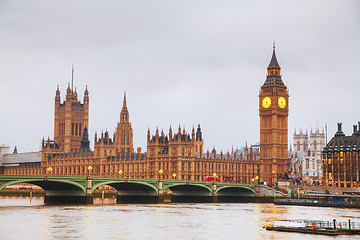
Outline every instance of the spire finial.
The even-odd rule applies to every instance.
[[[275,51],[275,46],[276,44],[274,39],[273,44],[273,48]]]
[[[124,91],[123,105],[123,110],[125,110],[126,109],[127,111],[127,107],[126,96],[126,91]]]

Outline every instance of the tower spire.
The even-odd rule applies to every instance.
[[[123,104],[123,109],[126,108],[127,108],[126,104],[127,106],[126,101],[126,91],[124,91],[124,95]]]
[[[274,86],[286,88],[281,78],[281,68],[277,60],[275,50],[275,40],[273,43],[273,51],[271,60],[267,68],[267,76],[265,81],[262,87],[261,88]]]
[[[275,50],[275,40],[273,43],[273,52],[271,60],[268,67],[268,71],[271,67],[271,69],[275,68],[276,69],[280,69],[280,67],[277,60]]]
[[[120,114],[121,116],[120,123],[127,122],[129,122],[129,114],[127,109],[126,96],[126,92],[124,92],[123,106]]]

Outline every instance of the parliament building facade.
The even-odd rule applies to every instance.
[[[20,153],[3,155],[3,163],[0,167],[0,174],[42,174],[65,175],[85,175],[136,178],[157,178],[193,180],[202,180],[206,176],[217,176],[223,181],[231,181],[245,183],[256,183],[260,180],[272,185],[279,180],[279,176],[288,171],[288,125],[289,97],[287,89],[281,78],[280,66],[277,61],[274,46],[272,58],[267,69],[267,78],[260,90],[259,99],[260,131],[260,149],[252,146],[224,153],[215,151],[215,147],[212,151],[204,151],[204,140],[200,125],[188,132],[183,128],[174,129],[170,126],[167,133],[156,129],[153,134],[148,129],[147,136],[147,147],[146,152],[142,152],[141,148],[133,149],[133,133],[125,93],[119,121],[112,136],[107,132],[95,133],[93,150],[90,149],[90,142],[88,137],[89,105],[89,93],[86,87],[84,93],[83,102],[79,101],[77,92],[68,86],[65,100],[61,102],[60,91],[58,87],[55,96],[54,139],[43,139],[41,153],[38,155],[34,154],[30,165],[15,156]],[[19,159],[16,164],[14,159]]]

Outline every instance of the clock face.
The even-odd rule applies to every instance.
[[[262,102],[262,106],[265,108],[269,108],[271,104],[271,100],[270,97],[266,97],[264,98],[263,98]]]
[[[281,108],[285,108],[286,104],[286,101],[284,97],[279,97],[278,102],[279,107]]]

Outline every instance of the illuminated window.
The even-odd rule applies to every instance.
[[[331,159],[328,159],[328,164],[331,164]]]
[[[329,174],[329,178],[331,181],[332,177],[331,173],[329,173]]]

